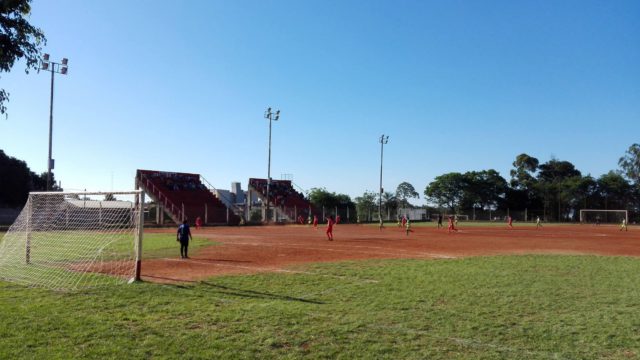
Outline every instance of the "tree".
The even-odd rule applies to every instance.
[[[403,182],[397,186],[395,197],[399,200],[401,208],[405,208],[411,206],[407,199],[415,198],[419,198],[419,193],[415,189],[412,184],[407,182]]]
[[[24,205],[28,197],[29,191],[42,191],[46,190],[46,183],[47,173],[43,173],[38,175],[31,171],[25,162],[9,156],[4,153],[4,151],[0,150],[0,206],[19,207]],[[60,188],[54,185],[53,188],[54,191],[61,190]],[[55,180],[52,173],[53,184],[55,184]]]
[[[565,215],[569,212],[563,210],[563,205],[566,205],[566,196],[562,191],[565,184],[565,180],[575,177],[582,177],[581,172],[575,168],[573,164],[567,161],[562,161],[555,159],[551,159],[546,163],[539,166],[538,181],[537,188],[543,195],[545,206],[545,216],[547,208],[553,213],[557,209],[555,218],[560,221],[565,213]]]
[[[317,208],[334,208],[337,206],[343,207],[348,206],[352,206],[353,203],[348,195],[342,194],[337,194],[334,192],[330,192],[323,188],[311,188],[308,197],[311,204]]]
[[[450,211],[455,212],[456,208],[460,205],[463,199],[464,195],[466,180],[463,174],[454,172],[438,176],[426,187],[424,193],[428,200],[436,204],[440,207],[447,207]]]
[[[398,207],[398,200],[394,193],[388,192],[384,192],[382,196],[382,205],[384,209],[383,214],[384,216],[384,213],[388,214],[392,212],[395,213]]]
[[[516,160],[512,164],[514,168],[510,171],[511,179],[511,186],[516,189],[524,190],[531,189],[536,180],[533,174],[538,170],[539,162],[537,158],[529,156],[528,154],[522,153],[516,157]]]
[[[365,191],[365,193],[360,197],[355,198],[356,209],[359,219],[363,221],[371,221],[371,214],[376,208],[376,202],[377,194],[373,192],[369,191]]]
[[[24,58],[26,62],[25,72],[28,73],[30,69],[36,69],[40,60],[41,46],[46,44],[46,38],[41,30],[31,25],[26,19],[29,15],[31,11],[30,4],[31,0],[4,0],[0,2],[0,72],[9,72],[17,60]],[[0,114],[5,114],[7,110],[5,104],[9,99],[9,94],[5,89],[0,89]]]
[[[31,173],[25,162],[8,156],[0,149],[0,206],[18,207],[24,205],[32,186]]]
[[[632,187],[622,175],[614,171],[610,171],[609,173],[603,175],[597,179],[597,187],[599,195],[601,196],[604,202],[604,209],[627,209],[627,208],[632,197]]]
[[[636,143],[628,148],[624,156],[619,159],[618,164],[621,167],[623,174],[637,185],[640,185],[640,145]]]
[[[504,200],[508,185],[506,180],[494,169],[479,171],[472,171],[464,174],[464,191],[461,203],[463,208],[495,209]]]

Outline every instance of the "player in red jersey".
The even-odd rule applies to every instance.
[[[327,218],[327,228],[326,233],[329,241],[333,241],[333,232],[332,234],[334,222],[332,215]]]
[[[313,218],[313,225],[314,229],[316,229],[317,231],[318,225],[318,219],[317,215],[314,215]]]
[[[507,219],[509,228],[513,228],[512,221],[513,220],[511,216],[508,216]]]
[[[459,231],[455,228],[454,221],[454,220],[452,216],[449,216],[448,219],[448,232],[450,233],[452,231]]]
[[[401,222],[401,227],[404,228],[406,227],[407,219],[406,215],[403,215]]]
[[[340,223],[341,217],[340,219],[340,215],[337,215],[335,221],[335,223],[336,225]]]
[[[202,225],[202,221],[201,217],[198,216],[195,221],[195,226],[198,231],[200,229]]]

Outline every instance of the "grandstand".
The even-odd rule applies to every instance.
[[[184,220],[193,223],[197,217],[201,218],[204,224],[226,224],[237,225],[240,221],[241,210],[234,207],[228,207],[213,194],[213,190],[204,185],[205,180],[198,174],[144,170],[139,169],[136,173],[136,187],[145,191],[157,205],[156,218],[156,223],[160,225],[164,223],[164,212],[176,223],[180,223]]]
[[[310,213],[314,211],[310,202],[300,193],[295,190],[290,180],[271,180],[269,195],[269,202],[275,211],[274,220],[279,221],[296,221],[297,216],[301,216],[306,220]],[[252,205],[256,203],[256,197],[263,205],[267,200],[267,179],[255,178],[250,178],[248,186],[248,204]]]

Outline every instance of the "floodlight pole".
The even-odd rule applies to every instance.
[[[271,141],[272,121],[278,121],[280,114],[280,110],[277,110],[274,114],[270,106],[266,111],[264,117],[269,120],[269,131],[268,154],[268,176],[267,180],[266,203],[266,214],[265,212],[266,223],[270,222],[269,221],[269,207],[270,199],[269,201],[270,192],[270,188],[271,178],[270,174],[271,152]]]
[[[41,64],[40,70],[51,72],[51,80],[50,103],[49,133],[48,157],[46,190],[51,191],[52,170],[54,167],[52,156],[52,139],[53,117],[54,82],[54,76],[56,72],[66,76],[68,69],[68,59],[64,58],[61,63],[54,62],[49,60],[49,54],[45,54]]]
[[[379,141],[381,144],[381,158],[380,173],[379,194],[379,224],[381,230],[383,226],[382,215],[382,201],[383,189],[382,185],[383,163],[383,151],[384,145],[388,143],[389,136],[386,136],[386,138],[384,134],[380,137]]]

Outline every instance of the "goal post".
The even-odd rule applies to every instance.
[[[627,224],[628,222],[628,210],[616,210],[588,209],[580,209],[579,216],[580,223],[592,223],[597,224],[601,223],[605,224],[610,223],[620,223],[624,219]]]
[[[140,279],[144,212],[144,194],[141,190],[108,192],[32,192],[18,217],[0,241],[0,279],[30,286],[36,286],[59,290],[69,290],[121,283]]]

